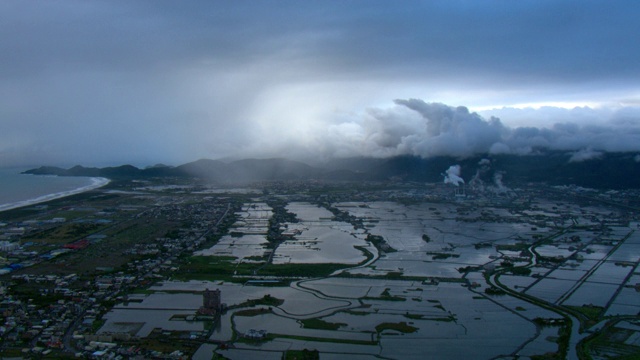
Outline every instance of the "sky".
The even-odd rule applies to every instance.
[[[544,0],[500,1],[328,1],[117,1],[41,1],[5,0],[0,2],[0,167],[48,165],[66,166],[151,165],[158,163],[177,165],[202,158],[286,157],[303,160],[356,156],[385,157],[406,154],[421,156],[451,155],[462,157],[481,152],[530,154],[544,148],[572,152],[576,161],[584,161],[608,151],[640,152],[640,26],[638,1],[548,1]]]

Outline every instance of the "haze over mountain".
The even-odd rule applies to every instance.
[[[421,158],[448,156],[463,159],[485,155],[527,155],[542,151],[570,152],[572,162],[605,157],[606,152],[640,153],[640,48],[637,44],[639,1],[438,1],[390,3],[381,1],[263,2],[175,1],[7,1],[0,4],[0,167],[52,165],[68,167],[77,164],[102,167],[132,164],[139,168],[158,163],[178,165],[197,159],[285,158],[318,162],[338,158],[415,156]]]
[[[301,162],[284,159],[249,159],[226,162],[216,160],[202,159],[175,167],[157,166],[140,169],[130,165],[101,168],[91,168],[77,166],[67,169],[56,167],[44,166],[26,171],[27,174],[46,175],[107,177],[113,179],[138,179],[164,177],[179,177],[196,178],[206,183],[231,184],[235,185],[263,181],[318,180],[327,181],[402,181],[435,183],[442,182],[457,186],[466,184],[474,189],[492,188],[496,191],[502,191],[511,186],[532,182],[554,185],[576,185],[593,188],[615,189],[640,188],[640,168],[634,155],[627,153],[609,153],[582,161],[571,161],[572,154],[556,151],[526,156],[505,154],[473,156],[462,159],[446,156],[424,158],[408,155],[385,158],[348,158],[336,159],[312,166]]]

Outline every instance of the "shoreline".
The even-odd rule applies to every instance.
[[[90,177],[92,183],[88,185],[78,188],[71,190],[49,194],[30,199],[7,204],[0,205],[0,212],[14,209],[33,205],[69,196],[74,195],[92,190],[102,187],[110,183],[110,179],[101,177]]]

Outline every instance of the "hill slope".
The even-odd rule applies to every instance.
[[[397,181],[436,182],[443,181],[444,174],[451,165],[459,165],[461,170],[460,175],[465,181],[495,182],[498,175],[502,181],[509,183],[528,182],[543,182],[555,185],[564,185],[573,184],[586,187],[619,189],[628,188],[640,188],[640,163],[636,161],[635,153],[613,153],[605,154],[599,158],[576,162],[570,162],[571,154],[560,152],[548,152],[543,154],[525,156],[511,155],[482,155],[461,159],[450,157],[423,158],[412,156],[402,156],[382,159],[372,158],[357,158],[335,159],[313,166],[301,162],[284,159],[247,159],[228,162],[217,160],[202,159],[175,167],[161,166],[139,169],[130,165],[102,168],[89,168],[78,166],[67,169],[46,166],[26,171],[27,174],[70,176],[85,176],[114,178],[177,177],[186,177],[221,183],[244,183],[257,181],[300,180],[314,179],[332,181],[385,181],[393,179]]]

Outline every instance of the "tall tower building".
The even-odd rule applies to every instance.
[[[219,310],[221,306],[221,292],[219,289],[213,290],[206,289],[203,294],[203,307],[207,309],[215,310]]]
[[[221,297],[221,292],[219,289],[213,290],[206,289],[203,293],[203,304],[198,311],[198,314],[205,315],[215,315],[221,312],[222,308]]]

